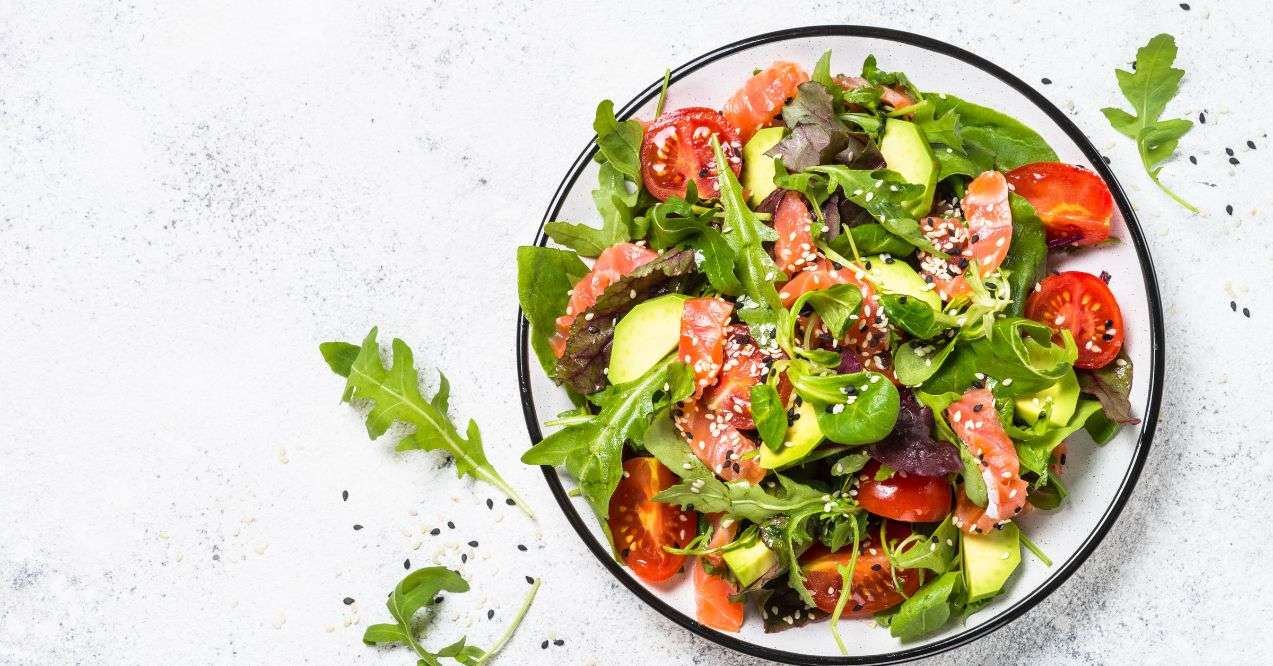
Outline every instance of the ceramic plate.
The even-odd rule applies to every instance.
[[[660,588],[649,587],[611,559],[598,526],[584,500],[566,495],[574,481],[548,467],[545,476],[564,513],[600,563],[643,602],[684,628],[741,653],[793,664],[893,663],[935,654],[980,638],[1026,612],[1064,582],[1083,563],[1115,521],[1132,490],[1147,454],[1157,419],[1163,367],[1162,307],[1151,261],[1135,214],[1120,186],[1085,135],[1055,106],[1007,70],[947,43],[908,33],[862,26],[821,26],[787,30],[753,37],[712,51],[674,70],[666,108],[705,106],[719,108],[753,70],[786,59],[810,67],[826,49],[833,50],[833,70],[854,72],[867,54],[875,54],[884,69],[905,71],[921,90],[948,92],[1012,115],[1040,133],[1064,161],[1093,168],[1108,183],[1117,205],[1112,232],[1122,243],[1061,258],[1053,268],[1107,271],[1113,276],[1110,286],[1124,311],[1127,350],[1137,371],[1130,401],[1143,423],[1125,429],[1110,443],[1098,448],[1082,433],[1072,439],[1065,480],[1072,494],[1064,507],[1053,513],[1033,512],[1020,520],[1023,529],[1055,562],[1050,568],[1024,553],[1022,567],[999,598],[961,625],[953,623],[942,632],[904,645],[883,629],[861,621],[843,622],[841,630],[852,652],[848,657],[839,654],[825,622],[767,635],[752,609],[741,633],[721,633],[695,622],[691,581]],[[541,423],[571,406],[563,392],[544,376],[527,347],[527,323],[520,319],[517,346],[521,395],[531,443],[541,440]],[[590,192],[596,179],[595,143],[590,143],[571,167],[547,209],[544,219],[597,220]],[[621,108],[618,117],[652,118],[660,86],[657,81]],[[545,244],[542,226],[533,242]]]

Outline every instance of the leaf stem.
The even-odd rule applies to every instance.
[[[481,666],[486,663],[498,653],[505,646],[521,623],[533,601],[541,584],[541,579],[536,578],[527,594],[519,611],[510,624],[491,649],[474,662],[472,666]]]
[[[1182,206],[1194,214],[1201,212],[1194,206],[1176,194],[1165,186],[1159,179],[1156,174],[1150,173],[1151,180],[1166,194]]]
[[[1044,553],[1040,547],[1027,537],[1024,531],[1019,531],[1019,537],[1023,545],[1037,558],[1048,567],[1051,567],[1053,564],[1052,560]]]
[[[670,69],[665,69],[665,73],[662,80],[662,85],[656,108],[655,117],[657,118],[661,116],[665,107],[667,93],[670,82]]]

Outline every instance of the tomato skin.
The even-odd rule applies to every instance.
[[[757,130],[770,124],[781,111],[787,99],[794,97],[799,85],[809,80],[809,75],[797,64],[779,61],[750,78],[724,105],[723,115],[738,131],[743,142],[747,141]]]
[[[949,512],[952,504],[950,487],[945,477],[928,477],[909,474],[896,473],[888,479],[880,481],[875,480],[875,475],[881,466],[872,460],[858,475],[858,491],[857,500],[866,511],[889,519],[910,522],[940,522]]]
[[[905,598],[894,588],[888,559],[883,550],[876,543],[877,533],[864,538],[852,573],[850,599],[841,617],[864,619],[902,603]],[[815,544],[800,557],[801,568],[806,578],[805,584],[810,591],[818,608],[827,613],[833,612],[842,588],[842,579],[835,566],[848,564],[852,558],[852,544],[833,554],[822,544]],[[907,596],[914,594],[920,586],[919,571],[914,569],[897,569],[897,578]],[[887,530],[889,541],[899,540],[909,535],[910,530],[890,523]]]
[[[1098,175],[1081,166],[1054,162],[1026,164],[1007,173],[1006,177],[1015,192],[1031,203],[1043,223],[1050,246],[1069,244],[1080,246],[1096,244],[1109,238],[1113,206],[1113,199],[1109,188]]]
[[[677,358],[691,366],[695,379],[695,398],[699,397],[705,388],[715,382],[722,365],[725,329],[729,321],[734,305],[720,298],[696,298],[687,300],[684,304]]]
[[[558,359],[562,355],[574,319],[593,305],[606,288],[628,273],[656,258],[659,254],[643,246],[624,242],[609,247],[599,255],[590,272],[578,281],[572,289],[566,313],[556,319],[556,331],[550,340],[550,345]]]
[[[736,131],[718,111],[703,107],[688,107],[664,114],[650,123],[644,134],[640,151],[642,178],[646,190],[662,202],[672,196],[685,197],[689,181],[694,181],[699,196],[706,199],[719,197],[719,174],[710,142],[712,135],[717,136],[730,167],[736,176],[742,172],[742,144]]]
[[[1057,332],[1055,339],[1060,340],[1059,331],[1063,328],[1070,330],[1078,347],[1078,357],[1074,366],[1086,369],[1102,368],[1115,359],[1122,347],[1125,335],[1121,310],[1115,298],[1104,281],[1099,277],[1082,271],[1068,271],[1049,276],[1042,280],[1027,300],[1026,317],[1045,324]]]
[[[673,505],[652,501],[652,496],[678,482],[677,477],[653,457],[643,456],[629,459],[623,463],[624,475],[610,500],[608,517],[614,539],[624,561],[638,577],[650,583],[662,582],[678,572],[686,557],[665,552],[663,545],[682,547],[696,536],[696,518],[694,513],[681,510]]]

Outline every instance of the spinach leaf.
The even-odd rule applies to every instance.
[[[588,268],[575,253],[558,249],[530,246],[518,247],[517,254],[519,303],[530,325],[530,343],[546,373],[552,375],[556,365],[556,359],[548,342],[550,336],[555,332],[555,319],[564,312],[569,300],[569,293],[574,284],[588,272]]]
[[[1141,420],[1132,414],[1129,398],[1133,376],[1133,366],[1125,352],[1120,352],[1119,356],[1111,363],[1102,368],[1094,370],[1078,370],[1077,374],[1080,386],[1083,392],[1093,396],[1101,403],[1106,417],[1118,424],[1138,424]]]
[[[878,223],[873,222],[849,227],[847,235],[842,235],[833,240],[830,244],[833,250],[844,256],[852,256],[852,247],[855,245],[860,255],[888,254],[897,257],[904,257],[914,252],[914,245],[893,234]],[[849,242],[848,235],[852,236],[852,246]]]
[[[347,379],[342,401],[365,400],[372,404],[366,418],[367,431],[372,440],[380,438],[396,421],[414,426],[414,431],[401,439],[394,449],[399,452],[410,450],[443,450],[453,458],[458,476],[468,475],[494,485],[533,518],[533,513],[516,492],[501,477],[485,456],[478,424],[470,418],[465,437],[461,435],[448,413],[449,384],[440,372],[440,389],[431,400],[426,400],[421,393],[412,351],[402,340],[395,338],[392,343],[393,357],[391,368],[384,368],[376,338],[377,330],[373,326],[355,355],[354,345],[342,342],[328,342],[320,345],[320,351],[333,372]]]
[[[776,234],[773,229],[760,223],[747,205],[740,182],[730,169],[723,169],[719,175],[720,201],[724,211],[724,225],[725,237],[736,256],[735,270],[743,291],[749,302],[741,303],[739,314],[746,322],[769,318],[773,315],[759,315],[759,312],[777,310],[783,308],[773,281],[780,275],[777,266],[761,243],[776,240]],[[711,142],[717,164],[728,164],[717,139],[714,135]]]
[[[672,292],[684,292],[696,285],[700,279],[695,267],[693,253],[690,249],[667,253],[639,267],[610,285],[587,311],[580,313],[573,321],[562,356],[557,359],[555,376],[558,380],[580,394],[587,395],[601,390],[606,384],[605,373],[616,322],[636,305],[651,298]]]
[[[869,454],[865,452],[859,451],[858,452],[850,453],[840,458],[831,467],[831,474],[835,476],[849,476],[861,470],[870,462],[871,458]]]
[[[1132,115],[1119,108],[1108,107],[1101,110],[1113,127],[1121,133],[1136,141],[1143,166],[1153,182],[1169,196],[1191,212],[1198,213],[1198,209],[1167,188],[1159,179],[1160,165],[1174,154],[1180,138],[1192,129],[1192,121],[1185,119],[1159,120],[1167,104],[1177,94],[1184,71],[1173,66],[1177,53],[1174,37],[1165,33],[1154,36],[1144,47],[1138,49],[1133,71],[1115,70],[1120,89],[1136,115]]]
[[[1040,323],[1020,318],[995,319],[986,337],[970,340],[961,339],[942,365],[923,385],[924,391],[930,393],[961,393],[983,377],[997,382],[996,394],[1006,397],[1013,397],[1033,393],[1051,386],[1069,370],[1077,355],[1077,349],[1069,332],[1063,332],[1064,345],[1053,345],[1051,329]]]
[[[617,171],[638,184],[641,180],[639,153],[643,137],[643,128],[639,121],[632,119],[620,122],[615,118],[613,101],[607,99],[598,104],[593,125],[600,153]]]
[[[955,605],[951,599],[961,587],[962,576],[956,572],[949,572],[941,575],[927,584],[903,603],[890,624],[890,635],[903,640],[913,640],[936,631],[946,624],[955,610]]]
[[[569,426],[549,435],[522,456],[522,463],[534,465],[565,466],[568,472],[578,481],[580,492],[594,511],[607,537],[613,541],[608,522],[609,501],[622,475],[622,455],[625,441],[642,441],[654,414],[691,394],[693,390],[692,374],[670,354],[639,378],[629,383],[610,387],[595,397],[601,411],[593,420]]]
[[[941,118],[952,112],[958,113],[960,133],[968,160],[976,166],[977,174],[989,169],[1008,170],[1029,163],[1058,161],[1058,157],[1045,140],[1033,130],[1011,117],[989,108],[970,103],[952,95],[929,93],[925,97],[933,106],[934,115]]]
[[[861,291],[857,286],[848,284],[837,284],[821,289],[804,292],[792,305],[790,312],[798,315],[806,304],[812,306],[833,335],[837,338],[843,337],[851,321],[850,317],[856,314],[862,299]]]
[[[1011,301],[1004,310],[1006,316],[1019,317],[1023,315],[1026,301],[1037,283],[1046,274],[1047,244],[1044,228],[1032,205],[1023,197],[1013,193],[1009,196],[1012,215],[1012,234],[1010,246],[1002,267],[1007,276]]]
[[[947,328],[944,317],[936,311],[926,302],[906,295],[884,294],[880,296],[880,303],[887,315],[890,322],[900,327],[915,338],[926,340],[936,337]]]
[[[983,170],[965,155],[961,152],[957,152],[952,148],[946,147],[933,150],[938,164],[938,182],[945,181],[954,176],[965,176],[972,178],[980,174]]]
[[[759,434],[764,444],[770,449],[776,452],[781,448],[784,443],[788,424],[786,412],[777,391],[771,386],[761,382],[751,387],[750,394],[751,411]]]
[[[817,423],[827,438],[837,443],[855,445],[876,442],[888,435],[896,423],[900,406],[900,397],[895,386],[877,373],[867,372],[828,375],[812,374],[809,364],[796,360],[789,365],[788,375],[797,394],[817,408]]]
[[[937,574],[944,574],[953,568],[957,551],[956,546],[959,541],[959,530],[953,525],[952,516],[948,515],[928,538],[918,540],[910,547],[899,553],[896,549],[890,552],[890,559],[896,568],[922,568],[930,570]]]

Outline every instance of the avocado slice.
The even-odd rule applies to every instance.
[[[867,280],[882,292],[910,296],[928,304],[939,313],[942,307],[940,298],[935,290],[928,288],[928,283],[924,281],[916,271],[905,262],[881,255],[863,258],[861,265],[867,275]]]
[[[749,193],[750,203],[755,207],[777,188],[773,182],[776,171],[773,158],[764,154],[779,143],[783,137],[784,127],[771,127],[758,130],[743,147],[743,166],[742,183]]]
[[[797,411],[799,418],[789,426],[783,446],[776,452],[766,446],[761,447],[759,461],[760,467],[766,469],[778,469],[795,463],[807,456],[825,438],[817,423],[816,409],[808,402],[802,402]]]
[[[887,119],[879,148],[887,167],[901,175],[907,182],[924,186],[924,190],[917,199],[907,202],[911,213],[916,216],[924,216],[931,210],[938,174],[938,163],[923,131],[913,123],[898,119]]]
[[[1046,417],[1048,423],[1061,428],[1068,424],[1076,409],[1080,392],[1080,387],[1075,373],[1071,367],[1068,373],[1050,387],[1034,394],[1017,398],[1015,402],[1016,412],[1027,423],[1034,426],[1042,416]]]
[[[622,384],[637,379],[678,347],[684,303],[689,297],[679,294],[668,294],[638,304],[620,320],[615,329],[608,369],[608,377],[612,384]]]
[[[721,557],[738,580],[740,587],[744,588],[750,585],[779,563],[777,554],[767,547],[764,542],[757,537],[752,545],[722,552]]]
[[[1013,522],[984,534],[974,535],[961,532],[962,549],[969,603],[994,596],[1000,592],[1009,577],[1021,562],[1019,529]]]

